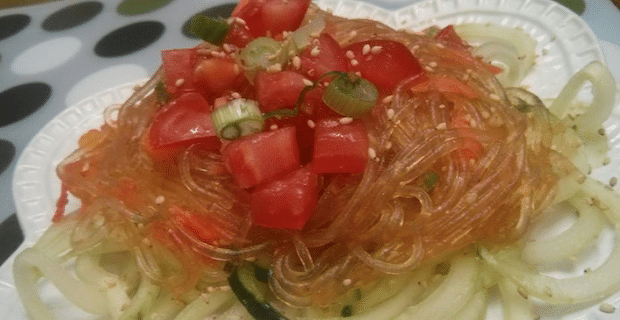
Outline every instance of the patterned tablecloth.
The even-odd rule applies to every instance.
[[[224,0],[108,0],[91,1],[63,0],[28,6],[0,9],[0,222],[0,264],[17,247],[23,238],[15,217],[16,207],[12,196],[11,183],[17,159],[33,136],[48,122],[66,108],[107,89],[146,78],[155,71],[160,62],[160,51],[167,48],[195,46],[199,41],[187,32],[187,23],[194,13],[204,12],[216,16],[227,16],[235,5]],[[620,79],[620,14],[610,0],[556,0],[571,8],[587,22],[599,38],[610,68],[616,77]],[[389,9],[395,9],[413,3],[417,0],[369,0],[374,4]],[[446,2],[458,0],[436,0]],[[504,1],[500,0],[479,0],[483,1]]]

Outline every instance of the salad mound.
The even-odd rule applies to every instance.
[[[78,149],[57,166],[63,190],[51,228],[33,248],[26,249],[16,260],[14,270],[18,292],[33,320],[54,318],[38,296],[35,282],[43,275],[49,278],[69,300],[86,311],[119,319],[152,318],[200,319],[210,315],[227,319],[236,316],[264,319],[372,318],[475,319],[485,310],[487,292],[496,284],[505,298],[504,310],[525,316],[534,316],[528,294],[551,303],[578,303],[596,300],[620,289],[620,275],[609,275],[620,262],[617,254],[612,254],[607,265],[581,281],[595,281],[584,292],[532,270],[529,264],[565,260],[593,241],[607,222],[618,223],[619,196],[583,174],[589,145],[603,141],[598,129],[613,107],[609,85],[614,80],[600,63],[593,63],[576,75],[549,110],[536,95],[500,80],[519,81],[532,64],[519,62],[501,64],[475,54],[474,48],[457,33],[461,26],[434,27],[420,32],[394,29],[372,20],[339,18],[304,0],[242,0],[227,20],[195,17],[191,30],[206,41],[195,47],[162,51],[162,68],[125,103],[105,110],[105,124],[82,135]],[[533,222],[560,203],[577,209],[585,217],[569,242],[580,246],[523,241]],[[590,109],[565,108],[586,79],[593,81],[595,98]],[[68,194],[80,200],[80,209],[65,213]],[[75,278],[63,265],[74,262]]]

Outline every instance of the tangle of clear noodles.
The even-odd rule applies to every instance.
[[[373,110],[373,115],[364,119],[377,158],[370,159],[363,174],[330,176],[323,184],[316,210],[304,230],[294,233],[263,229],[251,224],[247,193],[236,186],[216,153],[200,150],[199,146],[187,147],[179,157],[166,163],[155,162],[143,151],[143,140],[154,115],[161,106],[151,92],[154,85],[152,81],[120,107],[117,121],[109,123],[80,143],[80,148],[59,165],[58,175],[71,193],[82,201],[82,225],[90,226],[97,223],[90,213],[105,203],[105,210],[116,210],[109,229],[125,228],[128,239],[126,249],[134,253],[142,272],[159,283],[190,289],[204,277],[213,278],[224,265],[219,262],[266,256],[272,261],[269,285],[274,295],[284,302],[293,306],[327,305],[352,287],[367,284],[392,274],[404,273],[427,261],[480,242],[503,244],[517,239],[524,231],[529,221],[552,201],[557,179],[571,172],[553,172],[551,164],[559,155],[551,150],[551,136],[558,133],[557,124],[540,108],[523,112],[516,109],[504,90],[481,61],[463,59],[462,54],[426,36],[395,31],[370,20],[347,20],[329,15],[312,7],[312,14],[323,15],[327,24],[325,29],[342,45],[375,37],[399,41],[411,49],[423,66],[432,66],[429,77],[450,77],[462,82],[476,91],[477,98],[435,90],[413,91],[414,78],[401,83],[390,99],[382,99]],[[207,219],[222,238],[215,240],[204,239],[170,213],[176,207],[202,219]],[[424,179],[430,171],[439,178],[430,185]],[[82,248],[92,247],[96,243],[87,243]]]

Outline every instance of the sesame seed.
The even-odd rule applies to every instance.
[[[241,94],[237,92],[232,92],[231,95],[231,97],[235,99],[239,99],[241,98]]]
[[[300,69],[301,65],[301,60],[299,56],[294,56],[292,59],[293,67],[294,65],[295,69]]]
[[[309,119],[307,122],[308,127],[313,128],[315,128],[315,124],[313,120]]]
[[[355,59],[351,59],[350,62],[352,66],[356,66],[360,63]]]
[[[443,122],[439,124],[435,127],[437,130],[443,130],[447,129],[447,126],[445,122]]]
[[[156,196],[155,203],[158,205],[162,204],[165,200],[165,197],[161,195],[160,194],[157,198]]]
[[[310,52],[311,56],[315,57],[319,55],[320,53],[320,49],[317,47],[313,47]]]
[[[429,66],[434,68],[438,66],[438,63],[433,61],[429,63]]]
[[[371,49],[371,53],[374,54],[379,54],[382,50],[382,46],[373,46]]]
[[[210,293],[216,292],[215,291],[216,289],[214,287],[210,286],[207,287],[207,292]]]
[[[383,98],[382,102],[386,104],[391,103],[391,102],[393,99],[393,95],[388,95],[390,96],[385,96],[387,97]]]
[[[371,52],[371,48],[369,44],[365,44],[362,49],[362,54],[365,55]]]
[[[278,125],[277,124],[273,124],[270,126],[270,130],[274,130],[278,129]]]
[[[222,46],[222,47],[226,52],[230,53],[232,51],[232,47],[229,44],[225,43]]]
[[[500,100],[500,98],[497,94],[491,93],[490,95],[489,93],[489,98],[493,100],[498,101]]]
[[[360,71],[357,71],[353,73],[359,77],[361,77],[362,76]]]
[[[392,147],[392,142],[388,141],[386,144],[385,148],[388,150],[390,150]]]
[[[315,84],[310,80],[305,78],[302,80],[305,86],[312,86]]]
[[[374,148],[370,147],[368,150],[368,154],[371,159],[375,159],[376,157],[376,152]]]
[[[344,124],[349,124],[353,122],[353,118],[349,117],[343,117],[339,119],[339,123]]]
[[[608,303],[602,303],[599,308],[600,311],[606,313],[614,313],[616,309],[616,308]]]
[[[352,284],[352,280],[350,279],[344,279],[343,281],[343,285],[348,286]]]
[[[270,73],[274,73],[282,71],[282,65],[280,63],[276,63],[270,66],[265,70]]]
[[[609,184],[612,188],[613,187],[617,184],[618,180],[617,177],[613,177],[609,180]]]
[[[177,79],[175,83],[175,86],[179,87],[183,85],[184,83],[184,79],[180,78],[181,79]]]
[[[382,160],[378,157],[374,158],[375,162],[377,162],[377,163],[381,161]]]
[[[387,118],[391,120],[394,118],[395,114],[395,113],[394,109],[391,108],[387,110],[386,115],[387,113]]]
[[[444,45],[440,43],[436,43],[436,46],[439,48],[445,48],[445,46]]]
[[[488,119],[490,117],[490,113],[486,111],[482,111],[481,114],[481,115],[484,119]]]
[[[354,55],[353,51],[349,50],[347,50],[345,54],[347,58],[352,59],[356,58],[355,57],[355,53]]]
[[[446,108],[446,105],[445,104],[441,104],[437,107],[440,109],[442,109]]]
[[[434,72],[434,68],[433,70],[430,66],[425,66],[424,69],[428,72]]]

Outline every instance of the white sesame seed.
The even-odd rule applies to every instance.
[[[232,92],[231,95],[231,97],[235,99],[239,99],[241,98],[241,94],[237,92]]]
[[[371,51],[372,54],[379,54],[382,50],[382,46],[373,46],[370,51]]]
[[[354,59],[355,57],[355,55],[353,51],[349,50],[347,50],[345,54],[348,59]]]
[[[443,130],[447,129],[447,126],[445,122],[443,122],[439,124],[436,126],[437,131],[438,130]]]
[[[350,62],[352,66],[356,66],[360,63],[355,59],[351,59]]]
[[[490,113],[486,111],[482,111],[481,114],[481,115],[484,119],[488,119],[490,117]]]
[[[183,85],[184,83],[184,79],[180,78],[181,79],[177,79],[175,83],[175,86],[179,87]]]
[[[278,129],[278,125],[277,124],[273,124],[270,126],[270,130],[276,130]]]
[[[493,100],[498,101],[500,100],[500,98],[497,94],[491,93],[490,95],[489,93],[489,98]]]
[[[282,65],[280,63],[276,63],[270,66],[265,70],[270,73],[274,73],[282,71]]]
[[[343,285],[346,286],[348,286],[352,284],[352,280],[350,279],[344,279],[343,281]]]
[[[165,197],[163,195],[159,195],[155,200],[155,204],[159,205],[163,203],[165,201]]]
[[[389,108],[386,113],[387,113],[387,118],[391,120],[394,118],[395,114],[395,113],[394,109],[390,108]]]
[[[311,56],[315,57],[319,55],[320,53],[320,49],[317,47],[313,47],[310,52]]]
[[[390,96],[385,96],[387,97],[383,98],[382,102],[386,104],[391,103],[391,102],[393,99],[393,95],[388,95]]]
[[[370,147],[368,150],[368,154],[371,160],[372,159],[376,158],[376,152],[374,148]]]
[[[445,46],[444,45],[440,43],[436,43],[436,46],[439,48],[445,48]]]
[[[425,66],[424,69],[428,72],[433,72],[434,70],[429,66]]]
[[[600,311],[606,313],[614,313],[616,309],[616,308],[608,303],[602,303],[599,308]]]
[[[230,53],[232,51],[232,47],[229,44],[225,43],[222,46],[222,47],[226,52]]]
[[[312,86],[315,84],[310,80],[305,78],[302,80],[305,86]]]
[[[440,109],[442,109],[446,108],[446,105],[445,104],[441,104],[437,107]]]
[[[307,122],[308,127],[313,128],[315,128],[315,124],[313,120],[309,119]]]
[[[361,77],[362,76],[360,71],[357,71],[353,73],[359,77]]]
[[[434,68],[438,66],[438,63],[434,61],[430,61],[432,62],[429,62],[429,66]]]
[[[301,61],[300,57],[296,56],[295,55],[292,59],[293,67],[294,65],[295,69],[300,69],[301,65]]]
[[[378,157],[374,158],[375,162],[377,162],[377,163],[381,161],[382,160]]]
[[[365,44],[362,49],[362,54],[365,55],[371,52],[371,48],[369,44]]]
[[[353,122],[353,118],[349,117],[343,117],[339,119],[339,123],[344,124],[349,124]]]
[[[385,150],[390,150],[392,147],[392,142],[388,141],[386,144],[385,148],[387,149]]]

